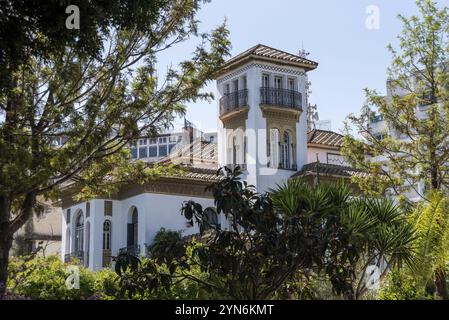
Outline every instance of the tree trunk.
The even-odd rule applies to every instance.
[[[437,291],[438,296],[439,296],[444,300],[449,300],[449,296],[448,291],[446,280],[446,274],[445,270],[441,269],[437,269],[435,272],[435,283]]]
[[[2,300],[5,294],[6,290],[6,285],[8,277],[9,252],[11,248],[12,244],[12,237],[8,235],[3,234],[0,234],[0,300]]]

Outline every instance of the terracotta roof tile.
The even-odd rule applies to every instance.
[[[224,178],[222,175],[217,175],[217,170],[201,168],[196,167],[182,166],[182,168],[186,171],[185,174],[176,176],[175,178],[180,179],[203,181],[215,182],[220,181]],[[167,178],[171,178],[173,177],[169,177]]]
[[[257,57],[269,59],[279,60],[281,62],[299,65],[307,69],[312,70],[319,66],[317,62],[307,59],[295,54],[293,54],[280,50],[265,45],[259,44],[241,53],[227,61],[222,68],[226,68],[233,64],[251,57]]]
[[[343,141],[344,136],[335,132],[331,131],[315,129],[308,132],[308,144],[315,144],[336,147],[342,147]]]
[[[311,60],[301,57],[297,55],[293,54],[264,45],[259,44],[247,50],[247,53],[265,57],[291,61],[294,62],[300,62],[302,63],[316,66],[318,64]]]
[[[315,162],[304,165],[302,169],[293,175],[293,177],[305,176],[312,175],[316,175],[317,171],[321,175],[338,177],[349,178],[353,176],[368,176],[369,174],[363,171],[348,166],[344,166],[322,163],[318,162]]]
[[[166,163],[170,162],[175,163],[189,163],[191,159],[194,162],[203,162],[212,164],[216,164],[218,156],[217,149],[217,144],[205,141],[197,140],[190,144],[185,145],[179,148],[175,149],[171,151],[170,155],[163,158],[158,161],[160,163]]]

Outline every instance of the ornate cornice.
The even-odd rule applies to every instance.
[[[288,121],[294,120],[295,122],[299,121],[299,118],[301,114],[301,110],[283,107],[278,107],[261,105],[262,114],[264,118],[269,118],[283,120],[290,120]]]
[[[251,62],[243,67],[218,79],[217,80],[217,85],[237,77],[254,67],[254,68],[258,68],[262,70],[293,75],[300,76],[306,76],[306,72],[302,71],[292,68],[276,66],[270,64],[266,64],[258,62]]]
[[[248,118],[249,107],[242,107],[230,112],[226,113],[219,117],[222,122],[224,127],[228,129],[233,128],[237,129],[236,128],[243,125],[244,126],[246,121]]]

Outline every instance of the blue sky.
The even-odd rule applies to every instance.
[[[232,56],[260,43],[296,54],[301,48],[303,43],[306,51],[310,52],[309,58],[319,63],[319,68],[309,73],[309,79],[312,83],[312,94],[309,102],[318,105],[320,120],[331,120],[333,130],[338,131],[343,128],[343,122],[347,114],[358,111],[364,101],[363,88],[368,87],[385,93],[386,70],[392,57],[386,48],[388,43],[397,44],[396,37],[401,31],[401,24],[397,17],[399,13],[409,16],[417,12],[414,0],[243,0],[214,0],[204,6],[198,16],[201,23],[201,31],[209,30],[227,18],[232,46]],[[188,105],[187,117],[199,126],[205,131],[216,131],[216,101],[209,104],[203,101]],[[196,42],[192,39],[159,58],[160,65],[175,63],[186,56]],[[366,10],[369,5],[378,6],[380,15],[379,29],[373,30],[366,28],[365,23],[368,17]],[[449,0],[437,0],[440,6],[449,6]],[[206,89],[215,91],[215,83],[210,83]]]

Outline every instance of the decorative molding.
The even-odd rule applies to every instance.
[[[233,112],[228,113],[220,117],[220,120],[222,121],[224,129],[236,129],[240,127],[241,127],[245,128],[246,120],[248,119],[248,115],[249,107],[244,107],[246,108],[240,108],[236,110]]]
[[[298,120],[301,113],[300,111],[290,109],[274,107],[261,107],[263,116],[266,120],[266,125],[267,131],[266,139],[268,146],[270,143],[270,137],[269,133],[271,129],[275,128],[279,130],[279,141],[281,142],[286,131],[290,132],[292,141],[291,140],[292,152],[292,162],[297,163],[297,157],[296,153],[297,149],[297,134],[296,125]]]
[[[255,62],[254,66],[260,69],[275,72],[280,73],[284,73],[292,75],[302,76],[306,74],[304,71],[294,70],[296,69],[290,68],[280,67],[266,64],[256,63]]]
[[[299,121],[300,116],[302,112],[299,110],[290,108],[282,107],[277,107],[271,106],[261,105],[262,115],[265,118],[277,119],[280,121],[286,121],[290,122],[292,121],[295,123]]]
[[[273,72],[282,73],[299,76],[306,76],[306,72],[304,71],[295,70],[294,68],[289,68],[276,66],[268,64],[258,63],[252,62],[237,70],[231,73],[226,75],[219,79],[217,79],[217,84],[220,84],[227,81],[237,77],[254,67],[259,69]]]
[[[170,195],[183,196],[193,196],[201,198],[213,198],[211,193],[205,191],[205,188],[215,181],[203,180],[195,180],[181,177],[177,178],[171,177],[161,177],[144,185],[134,184],[123,186],[117,194],[114,195],[109,199],[114,200],[122,200],[146,193]],[[62,208],[69,208],[75,205],[84,202],[82,201],[76,201],[72,198],[75,193],[66,194],[66,195],[62,197]],[[105,217],[113,215],[111,214],[107,214],[104,212]]]
[[[255,65],[254,63],[250,63],[243,67],[219,79],[217,79],[217,84],[220,84],[226,81],[230,80],[239,76],[244,73],[250,69]]]

